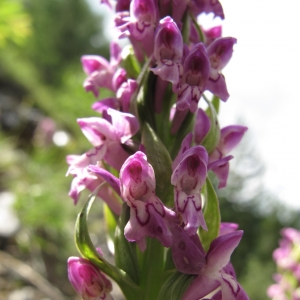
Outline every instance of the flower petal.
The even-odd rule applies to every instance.
[[[119,196],[121,195],[120,188],[120,180],[109,172],[103,168],[100,167],[96,165],[89,165],[88,168],[89,171],[96,174],[101,177],[110,184],[110,185]]]
[[[230,256],[239,243],[243,235],[243,231],[239,230],[234,232],[221,236],[217,238],[211,243],[210,248],[207,254],[207,271],[211,274],[217,272],[227,265],[230,260]]]
[[[199,249],[198,245],[194,242],[193,237],[191,237],[186,233],[184,229],[176,224],[170,228],[173,235],[173,239],[171,248],[172,250],[172,254],[173,260],[177,270],[183,273],[188,274],[199,274],[205,265],[205,255],[203,249]]]

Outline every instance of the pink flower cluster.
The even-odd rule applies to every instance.
[[[278,242],[280,247],[276,249],[273,253],[273,257],[278,269],[278,273],[274,275],[274,279],[276,282],[276,284],[271,285],[268,289],[267,293],[270,298],[274,300],[300,300],[300,231],[293,228],[285,228],[281,230],[282,239]]]

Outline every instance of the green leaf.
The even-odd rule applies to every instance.
[[[112,243],[114,244],[115,231],[117,226],[118,218],[112,211],[106,203],[104,201],[103,206],[103,210],[104,218],[106,226],[107,242],[108,243]]]
[[[161,289],[158,297],[157,300],[181,300],[184,293],[188,287],[195,278],[195,276],[181,273],[177,271],[168,278],[164,284]]]
[[[220,137],[220,129],[217,114],[213,104],[203,95],[204,98],[208,105],[206,112],[210,120],[211,127],[208,133],[203,140],[201,144],[205,147],[208,153],[211,153],[216,147],[219,141]]]
[[[162,285],[163,277],[164,252],[165,249],[157,239],[153,238],[146,238],[147,242],[147,247],[145,252],[141,253],[141,287],[144,293],[143,298],[140,299],[147,300],[156,300]]]
[[[182,27],[181,31],[183,39],[184,44],[188,44],[188,43],[190,36],[190,21],[188,12],[187,11],[189,10],[186,10],[183,16],[182,21]]]
[[[220,225],[220,217],[219,202],[215,191],[209,179],[207,177],[205,188],[203,189],[204,193],[205,201],[204,212],[204,216],[208,230],[207,232],[201,228],[200,231],[200,238],[205,251],[208,251],[210,245],[213,240],[218,237]]]
[[[172,253],[171,248],[168,248],[166,251],[165,261],[164,266],[164,271],[169,271],[176,270],[176,268],[173,261]]]
[[[131,277],[134,282],[138,284],[140,277],[140,273],[136,249],[136,243],[127,241],[124,235],[124,228],[129,220],[130,214],[130,209],[126,203],[124,203],[122,209],[118,225],[115,232],[115,260],[116,266],[122,269]]]
[[[181,146],[182,141],[186,136],[189,133],[193,131],[195,118],[195,114],[193,113],[188,112],[188,113],[183,122],[180,128],[176,134],[175,137],[173,144],[173,149],[172,147],[171,155],[173,159],[176,157]]]
[[[167,150],[154,131],[148,123],[145,123],[142,130],[142,143],[146,149],[146,153],[149,162],[152,166],[154,170],[156,179],[156,193],[161,200],[167,205],[172,206],[173,200],[173,188],[170,182],[172,173],[172,161],[169,154]]]
[[[88,214],[90,210],[94,200],[96,198],[99,191],[105,183],[103,183],[91,194],[83,207],[82,211],[78,215],[76,222],[75,229],[75,241],[78,249],[83,258],[87,259],[118,283],[126,298],[131,299],[138,299],[141,295],[141,290],[123,270],[121,270],[108,262],[97,252],[90,238],[88,230],[87,223]]]
[[[139,63],[134,53],[133,47],[130,45],[128,45],[124,47],[121,54],[122,60],[121,65],[122,63],[122,67],[126,70],[128,78],[132,78],[136,79],[140,73],[141,72],[141,68]]]
[[[203,32],[194,15],[193,12],[190,12],[189,15],[191,18],[193,24],[198,34],[199,40],[204,43],[205,41],[205,36]]]
[[[220,99],[216,96],[214,95],[212,100],[212,104],[214,107],[217,114],[219,113],[220,103]]]
[[[156,81],[156,76],[151,72],[146,72],[143,77],[142,80],[141,85],[136,98],[137,111],[141,127],[143,126],[144,122],[145,122],[149,123],[154,130],[156,126],[155,124],[154,107],[154,96]]]
[[[75,230],[75,242],[78,249],[78,250],[83,257],[88,259],[92,258],[96,258],[100,260],[102,262],[101,263],[105,264],[93,245],[88,232],[87,224],[87,220],[88,214],[94,200],[97,196],[98,191],[99,191],[104,184],[101,184],[89,197],[87,201],[83,207],[81,213],[79,213],[76,221]]]

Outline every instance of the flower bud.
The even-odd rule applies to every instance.
[[[82,296],[83,300],[90,300],[103,299],[108,300],[113,299],[110,293],[112,289],[112,285],[110,281],[89,261],[85,259],[76,257],[70,257],[68,260],[68,276],[71,283],[76,291]]]

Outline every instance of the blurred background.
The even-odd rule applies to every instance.
[[[81,154],[91,147],[77,126],[76,118],[96,115],[90,107],[95,100],[91,93],[87,94],[81,86],[85,76],[81,68],[80,57],[84,54],[98,54],[108,58],[108,38],[109,20],[107,7],[100,9],[99,0],[0,0],[0,210],[0,299],[16,300],[29,299],[76,299],[76,295],[68,281],[66,263],[68,256],[78,256],[73,240],[75,219],[82,206],[83,200],[75,207],[68,195],[71,179],[65,176],[68,167],[64,157],[69,154]],[[244,57],[239,56],[244,44],[242,31],[237,31],[234,21],[238,22],[236,11],[231,11],[224,0],[224,11],[229,11],[223,32],[241,39],[241,49],[225,71],[232,97],[221,112],[221,125],[242,124],[259,129],[247,134],[234,154],[235,158],[231,165],[231,172],[227,188],[219,191],[222,221],[237,222],[245,232],[241,244],[235,251],[232,259],[239,280],[252,299],[259,300],[267,299],[266,289],[272,282],[272,275],[276,269],[271,254],[278,244],[280,227],[291,226],[300,229],[299,206],[287,205],[276,191],[269,188],[266,178],[270,164],[265,158],[266,154],[262,152],[264,145],[256,141],[263,141],[258,130],[265,125],[261,121],[259,126],[253,122],[261,115],[245,115],[241,107],[252,107],[254,100],[240,90],[247,90],[250,78],[234,83],[241,77],[234,68],[234,64],[244,71]],[[96,206],[90,218],[95,243],[105,245],[104,226],[101,220],[101,205]],[[255,76],[258,83],[262,78],[257,66],[249,76]],[[226,113],[226,109],[232,108],[239,98],[235,114]],[[261,101],[269,101],[266,90]],[[251,65],[255,64],[258,60],[252,60]],[[239,90],[234,87],[243,85]],[[224,108],[230,103],[230,108]]]

